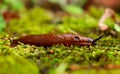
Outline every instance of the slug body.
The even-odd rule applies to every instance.
[[[95,45],[96,40],[95,42],[93,39],[81,36],[77,34],[57,34],[59,35],[55,34],[42,34],[40,35],[30,35],[21,37],[12,41],[11,46],[15,46],[18,45],[19,42],[26,44],[38,46],[50,47],[50,46],[62,44],[66,46],[74,45],[81,46],[91,46]]]

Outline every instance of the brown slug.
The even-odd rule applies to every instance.
[[[29,35],[21,37],[17,39],[11,41],[11,46],[13,47],[19,44],[19,42],[26,44],[38,46],[50,47],[50,46],[62,44],[66,46],[74,45],[81,46],[93,46],[97,44],[95,42],[101,38],[103,37],[103,35],[95,39],[88,38],[83,36],[81,36],[77,34],[42,34],[40,35]]]

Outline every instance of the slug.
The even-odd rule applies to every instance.
[[[17,39],[12,40],[11,42],[11,46],[13,47],[19,44],[19,42],[26,44],[38,46],[50,47],[50,46],[62,44],[66,46],[74,45],[81,46],[92,46],[96,45],[96,41],[103,37],[103,35],[95,39],[90,38],[78,35],[79,34],[42,34],[40,35],[29,35],[21,37]]]

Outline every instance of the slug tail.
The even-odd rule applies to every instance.
[[[12,40],[9,42],[11,42],[10,46],[13,47],[17,46],[18,45],[18,41],[16,40]]]

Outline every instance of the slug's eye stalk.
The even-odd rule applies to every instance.
[[[104,35],[101,35],[101,36],[95,39],[94,39],[92,43],[94,44],[92,45],[96,45],[96,43],[95,42],[102,38]]]

